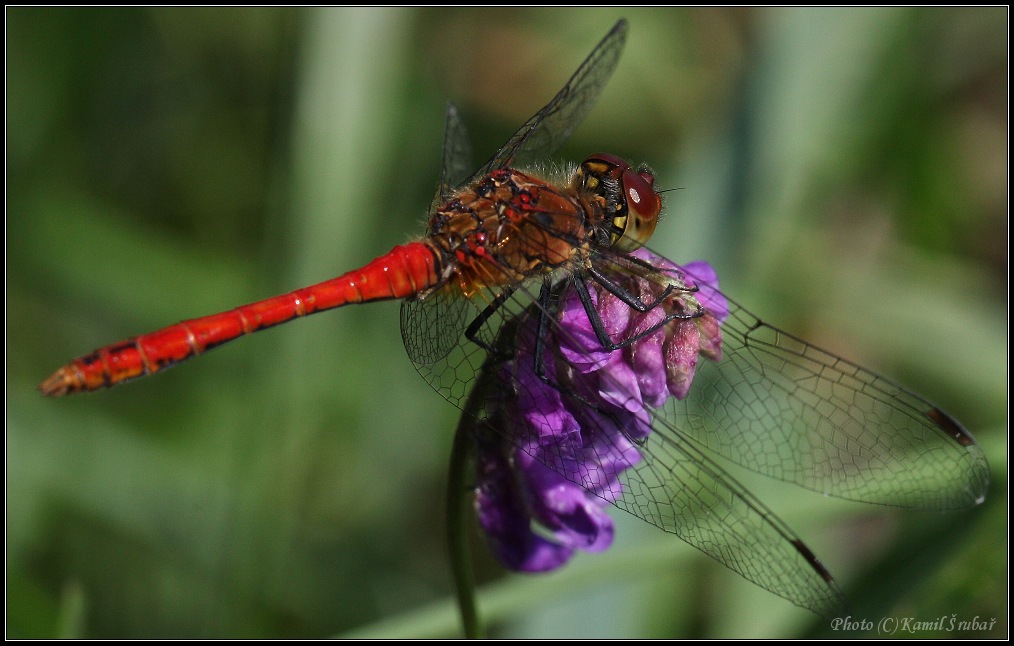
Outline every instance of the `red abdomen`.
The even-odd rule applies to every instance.
[[[43,395],[57,396],[107,387],[157,372],[236,338],[300,317],[349,304],[407,297],[436,286],[441,276],[441,260],[436,250],[426,242],[416,242],[398,247],[358,269],[333,279],[283,295],[242,306],[229,311],[178,323],[154,332],[116,343],[74,360],[54,373],[38,386]]]

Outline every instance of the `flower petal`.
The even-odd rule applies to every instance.
[[[673,332],[664,345],[666,364],[667,387],[670,393],[679,400],[685,399],[689,391],[696,369],[700,347],[701,338],[697,324],[697,319],[689,319],[676,322]]]

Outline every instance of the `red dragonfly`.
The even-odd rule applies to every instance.
[[[550,156],[588,113],[618,64],[628,27],[622,20],[600,42],[559,93],[469,177],[465,130],[454,106],[448,108],[441,177],[425,238],[396,248],[360,268],[325,282],[217,314],[183,322],[101,348],[60,368],[38,386],[44,395],[58,396],[112,386],[156,372],[247,334],[327,309],[385,299],[402,299],[403,340],[411,360],[433,387],[502,440],[599,497],[679,537],[759,585],[803,607],[825,615],[836,607],[841,596],[830,574],[794,532],[708,455],[711,451],[760,473],[846,499],[920,509],[951,509],[972,506],[983,500],[989,480],[985,456],[968,431],[951,416],[912,391],[765,323],[716,290],[713,281],[641,250],[656,226],[662,203],[651,172],[609,154],[590,155],[565,182],[555,183],[523,169]],[[505,394],[516,399],[562,401],[589,434],[609,438],[605,448],[589,440],[581,461],[534,446],[521,412],[504,412]],[[658,402],[628,396],[613,373],[599,372],[595,388],[582,386],[587,355],[636,361],[652,338],[664,346],[671,364],[660,367],[676,385]],[[674,339],[685,332],[694,334],[693,357],[680,359]],[[595,481],[615,453],[625,453],[625,470]],[[603,303],[628,319],[648,322],[618,332]],[[563,321],[575,312],[585,321],[588,339]],[[673,365],[682,361],[684,372],[674,377]],[[548,426],[549,412],[538,418]]]

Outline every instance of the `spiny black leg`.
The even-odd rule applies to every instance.
[[[542,382],[559,390],[559,386],[550,382],[546,373],[543,363],[546,353],[546,339],[550,332],[550,318],[554,296],[552,284],[546,280],[540,289],[537,326],[536,331],[534,359],[534,372]],[[486,351],[492,361],[505,361],[513,358],[509,353],[492,346],[479,337],[479,332],[483,325],[509,300],[516,290],[516,285],[507,288],[485,307],[475,319],[469,324],[464,333],[466,338]]]
[[[641,339],[654,333],[665,325],[674,320],[684,320],[701,317],[706,313],[702,307],[693,312],[686,314],[674,311],[667,313],[663,319],[641,332],[618,343],[614,342],[609,336],[600,316],[593,303],[586,283],[582,276],[578,275],[573,278],[576,290],[598,340],[605,351],[613,351],[627,346]],[[623,298],[620,294],[614,294],[625,303],[635,308],[631,301],[635,299],[639,301],[636,297],[626,292],[627,298]],[[671,285],[664,291],[669,294],[675,287]],[[602,285],[608,290],[608,286]],[[656,300],[656,306],[660,299]],[[613,283],[614,287],[620,288]]]
[[[670,283],[657,298],[650,304],[644,304],[639,297],[633,294],[619,285],[595,267],[590,267],[587,272],[593,279],[611,293],[634,309],[643,313],[655,308],[673,292],[677,287]]]
[[[536,375],[542,382],[555,388],[558,387],[549,381],[543,362],[545,354],[546,340],[549,330],[549,320],[553,296],[552,287],[548,282],[544,282],[540,290],[539,301],[539,314],[535,340],[534,364],[534,371]]]
[[[627,433],[615,411],[603,406],[601,400],[589,397],[575,389],[573,385],[566,386],[571,377],[567,374],[557,375],[557,381],[552,380],[546,373],[545,357],[559,350],[555,348],[549,348],[547,354],[547,341],[552,333],[549,322],[555,311],[553,305],[554,300],[559,298],[560,285],[554,287],[547,281],[541,288],[539,298],[539,316],[535,341],[534,362],[534,372],[542,383],[558,391],[564,399],[572,401],[579,405],[595,411],[601,416],[612,421],[617,431],[625,435]],[[643,444],[642,440],[628,438],[632,443]]]
[[[498,359],[502,360],[510,358],[507,354],[495,348],[479,338],[478,333],[481,327],[509,300],[516,290],[518,286],[509,286],[484,308],[476,318],[469,324],[464,333],[465,337],[486,351],[490,356],[494,356]]]

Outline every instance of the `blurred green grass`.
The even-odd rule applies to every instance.
[[[7,633],[13,637],[315,637],[338,634],[456,636],[442,532],[443,478],[457,412],[416,376],[401,346],[396,303],[350,308],[250,337],[150,380],[87,396],[49,402],[33,385],[66,360],[108,342],[332,277],[420,233],[437,176],[445,101],[459,102],[481,160],[557,90],[619,16],[631,20],[627,51],[601,102],[557,158],[573,161],[600,150],[651,163],[666,194],[666,216],[651,246],[675,260],[710,259],[731,294],[761,317],[908,384],[963,420],[989,455],[995,481],[987,504],[966,513],[920,514],[845,503],[742,476],[805,539],[842,582],[858,616],[998,618],[988,635],[1007,634],[1006,532],[1007,8],[811,10],[419,9],[7,9]],[[536,578],[504,577],[478,544],[483,607],[499,636],[842,636],[821,621],[714,565],[683,542],[622,517],[612,554],[582,558],[562,573]]]

